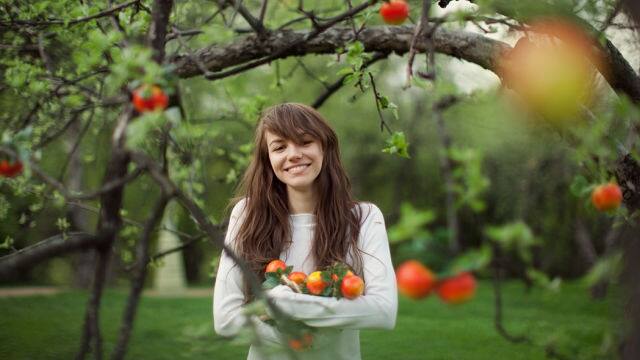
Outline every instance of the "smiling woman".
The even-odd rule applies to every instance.
[[[288,286],[280,285],[267,292],[277,306],[291,317],[302,322],[313,329],[313,342],[304,351],[304,359],[360,359],[359,328],[394,328],[397,309],[397,291],[383,215],[374,204],[356,202],[351,195],[350,183],[341,163],[337,135],[317,111],[303,104],[287,103],[274,106],[264,111],[257,126],[253,159],[244,176],[231,215],[225,243],[247,262],[258,277],[263,278],[265,266],[274,259],[281,259],[295,271],[309,274],[338,262],[346,264],[359,276],[364,279],[364,294],[354,299],[324,297],[295,293]],[[258,319],[244,317],[243,306],[254,299],[244,276],[228,255],[223,252],[217,274],[214,295],[214,322],[216,333],[227,336],[233,336],[249,323],[257,330],[260,338],[250,349],[248,359],[279,359],[284,355],[267,351],[265,345],[280,346],[287,343],[281,332]]]

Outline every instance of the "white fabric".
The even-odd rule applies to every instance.
[[[373,328],[392,329],[395,325],[397,309],[397,293],[395,277],[391,260],[387,235],[383,216],[378,207],[369,203],[360,203],[363,215],[358,245],[362,252],[364,271],[365,293],[354,300],[322,297],[295,293],[286,286],[280,285],[268,292],[278,306],[290,316],[318,329],[314,334],[312,348],[300,354],[302,359],[325,359],[340,360],[360,359],[359,329]],[[222,254],[215,282],[213,303],[214,327],[217,334],[224,336],[234,336],[247,321],[242,312],[243,296],[241,271],[226,254]],[[288,265],[293,266],[293,271],[302,271],[308,274],[316,270],[313,257],[310,253],[315,225],[315,216],[311,214],[298,214],[289,216],[292,229],[292,245],[279,256]],[[233,248],[235,238],[242,216],[244,199],[234,207],[231,215],[225,243]],[[278,330],[254,318],[252,320],[265,343],[280,343]],[[252,345],[248,356],[248,360],[271,359],[286,359],[284,355],[264,354],[263,348]]]

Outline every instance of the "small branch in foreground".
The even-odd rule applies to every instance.
[[[104,10],[96,14],[84,17],[69,21],[54,19],[43,21],[19,20],[4,21],[0,21],[0,26],[22,25],[35,26],[62,25],[73,25],[89,21],[95,19],[104,17],[109,16],[126,8],[132,5],[138,4],[141,0],[131,0],[112,8]]]
[[[316,99],[311,106],[316,109],[323,105],[326,100],[341,88],[344,84],[344,81],[348,75],[344,75],[339,79],[325,88],[327,89],[319,96]],[[388,57],[390,54],[378,52],[373,55],[371,59],[366,62],[362,67],[362,69],[366,69],[367,67],[380,60]]]

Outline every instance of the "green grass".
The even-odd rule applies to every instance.
[[[544,344],[552,338],[557,349],[572,359],[595,359],[606,358],[600,351],[605,331],[615,327],[619,306],[611,296],[604,301],[596,302],[589,299],[585,290],[574,284],[565,284],[561,292],[556,294],[537,289],[527,294],[519,283],[509,283],[504,290],[504,315],[506,328],[513,334],[526,334],[533,339],[533,344],[511,344],[497,334],[493,322],[493,299],[490,282],[482,282],[477,296],[472,302],[459,306],[451,307],[443,304],[434,296],[422,301],[411,301],[401,297],[397,325],[395,331],[361,330],[361,343],[363,359],[475,359],[545,359]],[[235,344],[212,334],[211,298],[171,298],[143,297],[126,358],[135,359],[245,359],[248,346]],[[9,298],[0,298],[0,359],[64,359],[73,358],[78,347],[83,316],[88,294],[79,292],[67,292],[56,295]],[[126,291],[108,290],[103,300],[101,319],[105,350],[109,353],[115,341],[126,296]]]

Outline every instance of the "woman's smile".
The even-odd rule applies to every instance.
[[[303,173],[308,168],[310,164],[300,164],[302,165],[297,165],[286,168],[285,171],[292,175],[298,175]]]

